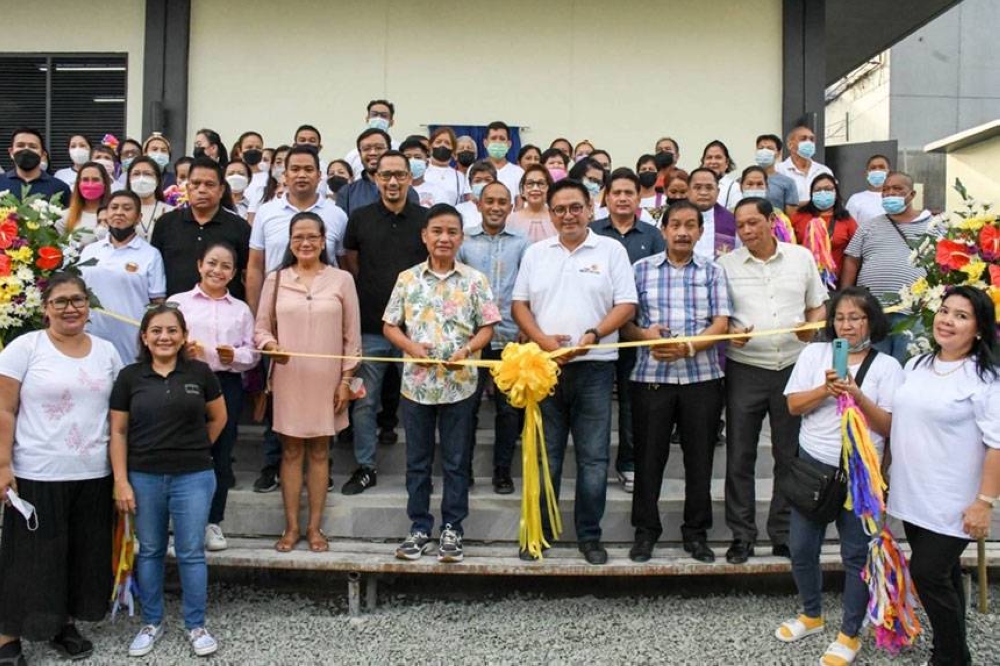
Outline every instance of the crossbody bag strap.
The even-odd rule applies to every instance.
[[[855,377],[855,382],[860,388],[868,371],[879,352],[874,348],[870,346],[868,353],[860,365],[857,375]]]
[[[910,242],[902,231],[898,224],[894,220],[889,219],[894,229],[908,248],[912,250],[913,248]]]
[[[279,268],[276,272],[275,277],[275,282],[271,304],[271,332],[276,341],[278,340],[278,323],[276,307],[281,278],[281,274],[283,269]]]

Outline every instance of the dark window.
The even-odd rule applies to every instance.
[[[95,146],[100,144],[102,137],[109,133],[121,140],[125,139],[126,109],[127,54],[70,55],[0,54],[0,146],[0,158],[5,169],[12,168],[8,153],[11,132],[18,126],[32,126],[43,132],[49,153],[50,171],[71,165],[67,150],[70,135],[79,133],[87,136]]]

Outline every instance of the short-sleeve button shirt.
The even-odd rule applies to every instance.
[[[300,209],[288,202],[287,195],[261,205],[255,216],[249,243],[249,248],[264,252],[265,272],[269,273],[279,268],[289,245],[289,228],[292,217],[300,212],[314,212],[323,220],[326,231],[326,248],[331,265],[338,267],[337,259],[343,252],[343,242],[346,231],[347,221],[347,214],[332,201],[324,197],[318,197],[314,204],[304,209]]]

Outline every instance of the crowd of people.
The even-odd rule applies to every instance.
[[[776,472],[797,458],[832,471],[840,464],[840,428],[835,399],[846,392],[857,401],[892,478],[889,513],[903,520],[912,551],[911,568],[934,632],[934,664],[969,663],[958,559],[970,539],[985,538],[1000,488],[1000,389],[994,303],[975,288],[952,289],[934,319],[934,351],[906,362],[906,341],[882,306],[922,272],[909,264],[910,245],[927,231],[930,214],[914,205],[914,180],[879,154],[867,160],[867,189],[845,199],[834,173],[815,160],[816,136],[805,126],[756,138],[755,164],[738,172],[723,141],[708,143],[691,171],[682,170],[679,142],[664,136],[631,167],[613,166],[611,154],[586,141],[523,146],[513,158],[511,128],[499,121],[488,125],[482,145],[445,127],[397,143],[390,135],[396,108],[386,100],[373,100],[351,153],[326,164],[319,129],[302,124],[287,145],[268,148],[259,132],[245,131],[229,149],[212,129],[198,131],[190,158],[159,134],[107,148],[75,134],[66,146],[73,166],[49,176],[45,141],[38,131],[20,128],[11,137],[12,170],[0,176],[0,189],[60,198],[67,209],[60,223],[92,264],[51,278],[43,295],[48,328],[21,336],[0,353],[0,500],[7,502],[0,548],[0,665],[24,664],[19,639],[45,640],[73,658],[93,650],[72,622],[103,617],[111,585],[108,563],[114,510],[135,514],[143,627],[128,649],[133,657],[148,654],[164,633],[163,575],[170,523],[183,592],[184,624],[195,655],[212,654],[219,645],[206,628],[207,572],[204,552],[227,548],[223,525],[239,419],[247,399],[267,425],[258,493],[281,489],[286,523],[277,551],[329,549],[322,525],[327,493],[334,490],[328,462],[331,436],[351,443],[357,465],[341,492],[359,495],[377,484],[379,445],[394,443],[400,412],[405,435],[408,530],[394,556],[412,561],[435,549],[441,563],[462,561],[479,405],[490,383],[489,372],[460,362],[499,358],[505,344],[530,340],[549,353],[567,347],[554,393],[541,403],[548,469],[558,497],[570,435],[575,449],[575,532],[582,558],[596,566],[608,561],[601,528],[609,482],[613,403],[618,402],[617,480],[633,495],[631,560],[649,562],[663,531],[659,500],[672,440],[679,443],[685,468],[682,546],[698,562],[713,562],[711,477],[717,443],[726,446],[725,521],[733,536],[724,558],[737,565],[754,556],[758,538],[755,468],[764,417],[768,417]],[[800,511],[775,487],[766,526],[772,555],[790,558],[803,612],[777,629],[776,638],[789,643],[823,631],[819,551],[827,526]],[[827,666],[851,664],[859,651],[868,592],[860,577],[869,539],[852,511],[835,517],[847,576],[840,633],[821,658]],[[492,491],[514,493],[512,466],[523,416],[496,390]],[[443,471],[440,513],[430,507],[434,456],[439,449]],[[849,376],[833,372],[833,338],[849,343]],[[671,338],[729,333],[729,343]],[[589,347],[621,340],[647,342],[637,348]],[[34,507],[37,529],[11,506]],[[108,314],[90,311],[88,290],[97,296]],[[299,521],[303,485],[308,503],[306,526]]]

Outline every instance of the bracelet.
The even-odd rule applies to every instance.
[[[595,343],[600,342],[601,336],[596,328],[590,328],[585,330],[584,334],[592,334],[595,339]]]
[[[696,350],[693,343],[689,341],[686,343],[688,351],[688,356],[689,358],[693,358],[696,354]]]
[[[341,384],[349,386],[353,379],[353,377],[342,377],[340,381]]]
[[[467,358],[472,356],[474,355],[474,351],[472,349],[470,345],[467,345],[463,348],[466,352]]]
[[[989,505],[990,509],[994,508],[1000,499],[1000,498],[993,497],[983,494],[978,494],[977,499]]]

